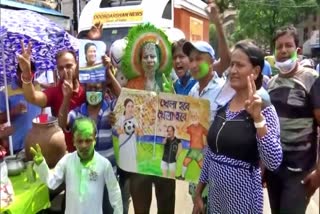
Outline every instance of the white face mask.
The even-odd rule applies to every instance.
[[[296,67],[297,61],[297,54],[295,53],[291,58],[283,62],[276,61],[275,63],[275,67],[279,69],[281,74],[287,74],[291,72]]]

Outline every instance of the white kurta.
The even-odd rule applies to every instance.
[[[86,167],[82,165],[76,151],[75,152],[67,154],[59,161],[53,171],[50,171],[45,161],[43,161],[38,167],[35,163],[34,169],[39,175],[40,179],[51,189],[55,189],[65,181],[66,187],[66,207],[65,214],[85,214],[89,213],[96,214],[102,214],[102,206],[104,186],[105,184],[107,187],[110,202],[115,214],[123,214],[123,208],[120,189],[111,164],[108,160],[95,151],[94,156],[90,164]]]
[[[134,131],[134,133],[130,135],[125,133],[119,135],[119,152],[120,156],[119,161],[119,167],[124,170],[126,171],[133,172],[137,172],[137,147],[136,149],[137,137],[135,133]],[[124,128],[124,124],[126,121],[130,121],[134,124],[137,129],[138,125],[138,124],[135,118],[127,119],[125,119],[125,116],[121,116],[118,122],[117,126]]]

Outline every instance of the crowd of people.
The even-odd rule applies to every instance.
[[[275,67],[280,71],[277,75],[272,74],[271,67],[263,52],[253,40],[238,41],[232,48],[228,47],[216,4],[209,2],[207,10],[210,20],[216,27],[219,42],[218,59],[212,46],[204,41],[191,42],[184,39],[173,42],[171,46],[172,65],[176,79],[168,80],[172,75],[161,75],[160,68],[164,57],[156,42],[145,42],[140,49],[141,77],[138,85],[129,80],[125,87],[150,91],[172,93],[205,99],[210,102],[210,129],[202,133],[197,123],[190,132],[191,137],[190,144],[199,145],[199,149],[190,149],[183,163],[182,174],[178,179],[184,179],[188,164],[194,159],[201,168],[201,174],[198,184],[189,184],[194,204],[193,213],[233,213],[263,213],[263,187],[267,187],[272,213],[301,214],[305,212],[311,197],[320,185],[320,165],[317,165],[317,128],[320,121],[320,81],[316,66],[309,61],[299,59],[297,51],[299,43],[296,29],[292,26],[286,26],[277,30],[274,37],[275,51]],[[10,111],[12,127],[1,125],[0,137],[5,148],[6,136],[13,135],[13,149],[16,154],[24,148],[23,138],[31,127],[33,118],[40,114],[43,108],[50,107],[53,116],[58,118],[59,125],[64,132],[68,153],[57,164],[54,171],[49,171],[39,145],[31,149],[34,156],[35,168],[41,179],[52,190],[65,183],[66,196],[65,213],[71,213],[124,213],[128,213],[130,197],[136,214],[146,214],[150,212],[153,185],[156,193],[158,213],[165,214],[175,213],[175,201],[176,183],[174,179],[123,171],[117,165],[112,144],[112,130],[117,126],[113,110],[122,88],[115,76],[116,66],[108,56],[103,57],[103,62],[107,69],[107,82],[80,84],[79,79],[78,63],[75,53],[67,50],[61,52],[56,56],[57,76],[56,84],[47,86],[42,89],[34,82],[35,67],[31,60],[32,44],[25,45],[22,41],[22,52],[17,56],[18,62],[16,77],[8,88],[10,110],[5,108],[5,92],[0,92],[0,124],[6,123],[6,111]],[[163,156],[162,170],[174,171],[172,164],[176,159]],[[175,127],[168,127],[169,138],[163,142],[169,148],[169,144],[177,143],[174,137]],[[130,99],[125,102],[124,121],[131,118],[130,105],[134,103]],[[85,50],[89,59],[93,55],[92,48],[88,46]],[[207,136],[207,142],[202,142],[202,135]],[[127,150],[135,150],[128,146]]]

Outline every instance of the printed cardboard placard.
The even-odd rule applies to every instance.
[[[206,137],[208,132],[210,116],[210,105],[208,100],[192,98],[193,97],[164,93],[157,94],[154,92],[150,92],[123,88],[115,108],[115,113],[117,121],[113,133],[113,141],[117,162],[120,168],[126,171],[184,180],[191,182],[197,182],[203,162],[203,153],[206,146]]]
[[[105,56],[106,50],[106,45],[105,43],[101,41],[85,40],[79,40],[80,42],[79,55],[79,79],[81,83],[93,83],[102,82],[106,80],[106,69],[102,62],[102,57]]]

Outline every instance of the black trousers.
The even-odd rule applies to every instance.
[[[288,170],[286,166],[281,165],[277,171],[273,172],[266,170],[265,178],[267,183],[267,187],[269,198],[272,214],[305,214],[306,209],[309,202],[306,198],[306,193],[304,185],[300,183],[304,178],[311,170],[299,172],[295,172]]]
[[[156,186],[155,187],[155,192],[157,200],[158,214],[174,214],[175,208],[175,187],[176,185],[175,180],[148,175],[132,174],[130,178],[130,191],[133,202],[133,206],[134,208],[135,214],[149,214],[152,198],[152,185]]]

